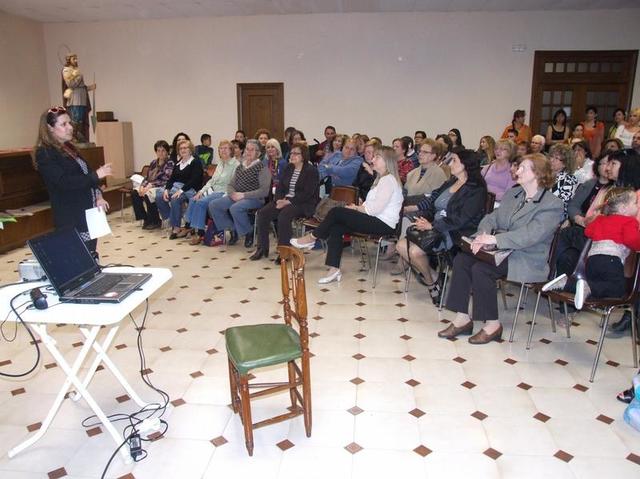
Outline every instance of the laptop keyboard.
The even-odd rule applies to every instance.
[[[110,291],[112,287],[121,282],[123,276],[116,274],[109,274],[103,276],[99,278],[89,286],[81,291],[82,296],[102,295]]]

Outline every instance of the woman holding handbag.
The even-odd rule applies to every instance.
[[[429,264],[428,254],[452,249],[456,241],[462,236],[474,232],[484,213],[487,190],[486,184],[481,174],[479,156],[471,150],[463,150],[457,153],[452,153],[449,165],[451,169],[451,178],[425,198],[416,206],[405,207],[405,213],[413,211],[415,220],[407,231],[406,237],[398,241],[396,248],[404,262],[408,263],[418,271],[428,286],[430,296],[436,305],[439,301],[440,291],[437,272],[432,270]]]
[[[473,331],[473,321],[485,321],[484,327],[468,340],[472,344],[484,344],[501,338],[503,328],[498,317],[496,280],[505,276],[510,281],[521,282],[542,282],[547,280],[548,272],[547,258],[554,232],[564,216],[563,202],[549,191],[555,181],[549,161],[543,154],[533,154],[524,156],[517,172],[517,186],[506,192],[499,208],[484,217],[478,227],[478,233],[473,240],[470,247],[473,254],[462,252],[454,258],[450,292],[447,299],[446,307],[457,314],[449,326],[438,333],[439,337],[450,339],[462,335],[470,335]],[[498,265],[485,262],[475,255],[482,249],[512,250],[511,254]],[[471,318],[468,313],[471,294],[474,298]]]

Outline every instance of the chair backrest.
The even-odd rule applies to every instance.
[[[308,338],[307,305],[304,272],[305,261],[303,253],[299,250],[295,248],[287,246],[278,246],[278,250],[281,260],[281,281],[283,298],[284,316],[285,321],[290,327],[292,324],[292,318],[297,323],[303,351],[308,349]]]
[[[331,189],[330,198],[337,201],[343,201],[347,204],[358,204],[358,188],[351,186],[335,186]]]
[[[485,203],[485,214],[488,214],[494,211],[496,197],[495,193],[494,193],[487,191],[487,193]]]

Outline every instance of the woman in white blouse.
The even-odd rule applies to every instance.
[[[396,155],[393,149],[386,146],[376,150],[373,161],[373,169],[377,173],[377,177],[364,202],[359,205],[351,204],[344,207],[338,207],[331,209],[324,221],[311,233],[299,238],[291,238],[291,244],[297,248],[312,249],[317,239],[327,240],[327,252],[325,264],[330,267],[328,275],[322,278],[317,282],[324,284],[341,280],[340,262],[343,248],[343,235],[353,233],[382,235],[393,234],[398,221],[403,201],[402,189],[398,174]]]

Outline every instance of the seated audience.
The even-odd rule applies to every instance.
[[[631,146],[634,134],[640,131],[640,108],[633,108],[629,114],[628,121],[621,124],[618,127],[615,134],[615,138],[619,139],[622,141],[624,148],[631,148]]]
[[[619,126],[623,125],[626,120],[626,111],[622,108],[616,108],[613,113],[613,117],[614,123],[609,129],[607,135],[607,139],[615,138],[615,134]]]
[[[274,138],[270,138],[265,145],[265,155],[262,159],[263,164],[270,172],[272,180],[272,187],[273,189],[277,188],[280,175],[286,166],[287,164],[287,160],[283,159],[279,142]]]
[[[235,170],[239,164],[238,160],[231,156],[232,147],[231,142],[224,140],[219,143],[218,150],[218,154],[220,159],[213,175],[209,181],[189,200],[189,204],[185,214],[185,219],[187,223],[195,232],[191,239],[190,244],[195,245],[199,244],[202,240],[205,232],[206,220],[209,204],[213,201],[225,195],[227,190],[227,186],[233,177]]]
[[[640,131],[639,131],[634,134],[632,141],[631,147],[636,153],[640,153]]]
[[[585,110],[585,120],[583,121],[584,133],[583,133],[585,140],[594,156],[599,156],[601,145],[605,137],[605,126],[603,122],[598,120],[598,111],[596,107],[592,105],[588,105]]]
[[[336,154],[325,162],[325,159],[321,162],[318,168],[321,180],[325,178],[330,178],[329,188],[335,186],[352,186],[363,159],[357,155],[355,141],[352,139],[348,139],[342,148],[342,151]]]
[[[425,251],[405,237],[399,240],[396,249],[405,262],[414,267],[422,276],[434,304],[439,303],[440,287],[438,280],[438,273],[430,268],[427,254],[451,250],[460,237],[474,233],[484,213],[487,191],[485,182],[481,175],[479,158],[471,149],[452,154],[451,164],[451,178],[432,192],[430,196],[424,198],[414,207],[405,207],[405,211],[418,211],[413,215],[415,228],[421,231],[435,230],[443,236],[438,245],[430,251]],[[422,148],[428,145],[424,142]]]
[[[205,133],[201,135],[201,144],[195,147],[194,157],[199,160],[202,164],[204,170],[206,171],[210,165],[216,165],[217,163],[215,159],[214,154],[213,148],[211,148],[211,144],[212,140],[211,135]]]
[[[163,219],[169,218],[172,229],[169,239],[174,239],[186,236],[190,228],[181,228],[182,218],[182,208],[196,193],[202,185],[203,171],[202,164],[193,157],[194,147],[190,140],[179,140],[177,146],[179,160],[174,167],[172,173],[163,190],[158,190],[156,196],[156,204]]]
[[[575,293],[574,303],[577,310],[581,310],[585,300],[591,297],[595,299],[608,298],[623,298],[627,290],[627,282],[624,272],[624,264],[628,256],[640,250],[640,225],[636,217],[638,213],[638,199],[634,188],[613,187],[607,193],[601,214],[586,226],[584,233],[592,242],[587,254],[585,274],[586,278],[571,278],[566,274],[561,274],[543,286],[542,291],[559,289]]]
[[[421,130],[417,130],[414,134],[414,144],[416,149],[418,149],[419,145],[427,138],[427,136],[426,132]]]
[[[291,148],[290,161],[283,170],[273,201],[269,202],[258,211],[256,216],[258,241],[256,251],[250,256],[250,260],[257,260],[263,257],[268,259],[269,251],[269,237],[270,225],[273,220],[277,220],[277,229],[278,245],[289,245],[292,234],[292,222],[295,218],[312,216],[319,199],[318,191],[319,187],[319,176],[316,167],[309,160],[309,152],[307,146],[302,143],[294,143]],[[275,261],[279,264],[279,255]]]
[[[550,149],[549,156],[552,171],[555,177],[555,183],[551,190],[553,194],[561,199],[564,203],[566,212],[568,202],[572,198],[578,183],[577,179],[573,174],[575,167],[573,151],[569,145],[563,144],[556,144]]]
[[[351,204],[344,207],[337,207],[330,210],[327,216],[315,230],[303,237],[291,240],[292,245],[299,248],[312,249],[317,239],[327,240],[327,252],[325,263],[330,269],[327,275],[319,280],[320,285],[341,280],[342,275],[340,265],[343,246],[343,235],[353,233],[384,235],[393,234],[398,223],[403,200],[402,190],[397,171],[396,153],[392,148],[383,147],[374,154],[374,169],[378,176],[365,201],[359,205]]]
[[[594,177],[592,153],[587,142],[581,141],[573,144],[572,148],[574,156],[574,166],[575,168],[574,175],[578,181],[579,185]]]
[[[495,148],[496,142],[494,138],[488,135],[487,135],[480,138],[479,146],[476,152],[479,157],[481,166],[487,165],[491,163],[495,160]]]
[[[439,145],[440,150],[437,162],[439,166],[443,169],[448,179],[450,176],[450,170],[448,165],[451,157],[453,145],[451,140],[448,135],[444,134],[438,134],[436,137],[436,141]]]
[[[322,160],[318,164],[318,168],[320,176],[320,180],[323,180],[327,175],[327,166],[337,164],[340,160],[342,156],[342,150],[344,145],[350,138],[349,136],[342,134],[335,135],[330,148],[327,152]]]
[[[324,134],[325,140],[321,143],[319,145],[315,153],[315,158],[310,159],[315,163],[317,163],[327,156],[327,154],[333,152],[333,142],[336,135],[336,130],[334,126],[329,125],[324,128]]]
[[[567,116],[564,109],[559,109],[554,113],[551,124],[547,125],[546,140],[547,149],[555,144],[560,143],[567,143],[570,133],[570,129],[567,123]]]
[[[622,141],[616,138],[610,138],[605,140],[604,139],[601,150],[602,152],[606,151],[613,152],[611,151],[616,151],[624,149],[624,144],[623,146]]]
[[[482,175],[486,183],[488,191],[494,193],[496,197],[496,201],[500,202],[505,192],[512,188],[516,182],[512,176],[511,166],[512,162],[515,157],[515,144],[509,140],[502,139],[497,142],[495,149],[495,160],[482,169]]]
[[[238,130],[237,130],[232,141],[236,141],[242,143],[242,144],[246,144],[246,140],[247,140],[245,131],[241,129],[240,129]]]
[[[248,211],[262,207],[269,193],[271,182],[271,174],[259,157],[260,153],[260,143],[256,140],[247,140],[243,161],[236,168],[233,178],[227,186],[227,195],[212,201],[209,205],[208,211],[218,230],[231,230],[231,236],[227,244],[234,246],[237,242],[240,235],[245,237],[245,247],[250,248],[253,244],[253,230]]]
[[[398,172],[402,185],[406,182],[407,175],[414,167],[413,161],[409,158],[407,156],[409,150],[410,144],[405,138],[395,138],[392,143],[392,147],[396,153]]]
[[[605,193],[609,188],[611,183],[608,173],[609,154],[605,152],[593,165],[594,178],[578,186],[575,193],[567,205],[567,212],[570,225],[560,231],[555,251],[555,258],[551,259],[556,265],[556,271],[558,275],[571,273],[576,265],[581,251],[586,241],[584,234],[584,227],[593,220],[604,200]]]
[[[408,173],[405,188],[408,202],[414,204],[423,199],[425,195],[429,194],[434,190],[440,187],[447,179],[446,173],[436,163],[439,150],[435,140],[429,138],[424,140],[419,148],[419,166]],[[417,201],[411,201],[412,196]]]
[[[245,143],[235,139],[230,141],[233,148],[233,152],[232,156],[237,160],[240,162],[244,153]]]
[[[516,152],[516,156],[521,158],[531,153],[530,143],[527,141],[521,141],[517,142]]]
[[[530,152],[535,154],[536,153],[544,153],[545,149],[545,141],[546,141],[544,136],[537,134],[532,137],[530,144]]]
[[[478,227],[478,232],[470,246],[474,254],[462,252],[455,256],[450,287],[446,307],[457,314],[452,323],[437,334],[444,339],[473,334],[473,321],[485,323],[481,330],[469,338],[470,344],[484,344],[501,338],[503,329],[498,314],[496,287],[497,279],[506,277],[511,282],[542,282],[547,280],[549,272],[547,258],[554,232],[563,217],[563,206],[561,201],[548,190],[555,183],[549,160],[542,154],[524,156],[517,173],[519,187],[512,188],[504,195],[500,207],[484,217]],[[512,250],[511,254],[497,266],[479,259],[475,254],[482,248],[496,248],[503,250]],[[473,295],[473,309],[471,317],[468,313],[470,296]]]
[[[154,144],[154,148],[157,158],[151,162],[145,179],[138,188],[133,190],[131,195],[132,205],[136,220],[143,221],[142,229],[149,230],[156,229],[161,227],[161,221],[156,204],[156,194],[159,189],[163,188],[169,179],[172,173],[174,165],[168,158],[170,148],[167,142],[163,140],[159,140]]]
[[[456,128],[452,128],[454,129],[449,130],[448,135],[452,142],[452,148],[458,148],[465,149],[465,147],[462,141],[460,130]]]
[[[364,201],[376,178],[376,174],[373,168],[373,161],[375,150],[381,145],[375,140],[369,140],[366,145],[364,151],[364,158],[354,181],[353,186],[358,187],[358,194],[361,200]]]
[[[414,139],[408,136],[403,136],[402,139],[403,140],[407,142],[408,146],[406,157],[411,160],[412,163],[414,168],[418,167],[418,154],[415,148],[414,147]]]
[[[522,141],[531,141],[532,134],[529,126],[525,124],[526,111],[518,109],[514,111],[513,117],[511,123],[505,127],[501,136],[501,139],[509,139],[509,131],[512,130],[515,132],[516,138],[512,139],[515,143]]]
[[[284,134],[284,141],[280,143],[280,148],[284,158],[288,160],[288,155],[290,148],[293,143],[292,138],[292,134],[296,131],[296,127],[290,126],[285,129]]]
[[[174,137],[171,145],[171,149],[169,153],[169,158],[173,163],[174,165],[179,161],[178,156],[178,142],[184,140],[190,140],[190,138],[187,134],[183,132],[178,132]]]
[[[574,143],[581,141],[585,141],[584,132],[584,125],[581,123],[577,123],[579,124],[576,124],[569,139],[568,144],[571,145]]]
[[[364,158],[364,150],[368,141],[370,140],[368,136],[366,134],[362,134],[360,135],[359,135],[356,141],[356,150],[358,155]]]
[[[260,158],[264,160],[264,158],[266,155],[266,145],[267,141],[272,137],[270,131],[264,128],[259,128],[254,135],[254,139],[258,141],[260,146]]]

